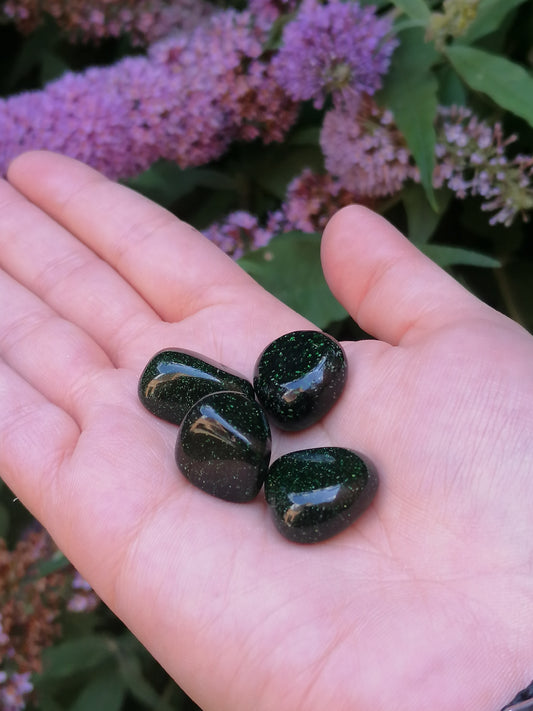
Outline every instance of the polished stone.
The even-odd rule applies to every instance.
[[[138,393],[141,403],[153,414],[172,423],[179,425],[192,405],[207,394],[219,391],[234,391],[242,393],[251,399],[255,399],[253,388],[250,382],[216,362],[205,358],[192,351],[173,349],[167,349],[159,352],[148,362],[139,380]]]
[[[270,427],[265,413],[258,403],[239,393],[231,392],[218,392],[206,396],[194,405],[186,415],[179,430],[175,453],[176,462],[182,473],[195,486],[216,497],[235,502],[245,502],[255,498],[262,486],[270,464],[271,442]]]
[[[300,543],[312,543],[325,540],[345,529],[369,506],[377,490],[378,478],[374,466],[363,456],[351,450],[335,447],[323,447],[296,451],[285,455],[273,462],[265,481],[265,496],[277,529],[289,540]]]
[[[342,392],[347,376],[347,363],[343,349],[335,339],[319,331],[296,331],[284,335],[272,342],[260,355],[255,366],[254,387],[257,397],[275,424],[281,429],[295,431],[307,428],[322,418],[331,408]]]

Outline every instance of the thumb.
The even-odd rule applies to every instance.
[[[457,283],[453,278],[424,255],[385,219],[365,207],[353,205],[342,209],[332,217],[326,227],[322,241],[321,256],[324,274],[333,294],[362,328],[370,334],[393,345],[414,337],[421,332],[436,330],[447,324],[479,317],[490,309]]]

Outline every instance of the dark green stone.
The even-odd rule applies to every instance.
[[[335,339],[319,331],[296,331],[284,335],[274,341],[262,352],[256,364],[254,376],[254,387],[257,397],[276,425],[283,430],[295,431],[307,428],[322,418],[330,409],[341,394],[347,375],[347,363],[343,349]]]
[[[234,391],[242,393],[251,399],[255,399],[253,388],[249,382],[237,374],[224,368],[217,362],[206,359],[191,351],[174,349],[167,349],[159,352],[148,362],[139,380],[138,392],[141,403],[153,414],[172,423],[179,425],[192,405],[207,394],[219,391]]]
[[[271,466],[265,482],[265,496],[277,529],[289,540],[300,543],[312,543],[325,540],[345,529],[369,506],[377,490],[378,478],[374,466],[363,456],[351,450],[334,447],[323,447],[297,451],[285,455],[276,460]]]
[[[185,417],[179,431],[175,452],[176,462],[184,476],[193,484],[204,491],[219,498],[234,502],[249,502],[258,494],[268,470],[271,450],[271,434],[267,418],[259,403],[237,392],[219,392],[205,396],[191,408]]]

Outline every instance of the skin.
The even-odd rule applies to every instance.
[[[0,187],[0,468],[6,483],[47,529],[88,582],[205,711],[324,711],[497,710],[530,681],[533,671],[533,537],[530,530],[533,499],[533,338],[522,328],[480,302],[426,258],[383,219],[358,205],[341,210],[326,226],[322,254],[324,272],[334,294],[374,340],[345,343],[350,365],[348,384],[340,400],[320,424],[297,435],[274,433],[273,457],[301,447],[334,445],[357,449],[374,461],[382,481],[374,503],[350,529],[324,543],[308,546],[289,543],[274,530],[262,495],[248,505],[227,504],[193,488],[177,471],[172,457],[176,428],[153,417],[137,402],[136,385],[143,366],[155,352],[170,345],[195,350],[251,377],[258,353],[279,334],[311,325],[268,294],[200,234],[154,204],[71,159],[37,151],[17,158]]]

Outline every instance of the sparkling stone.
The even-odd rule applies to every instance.
[[[241,376],[225,368],[217,362],[207,359],[192,351],[173,349],[167,349],[159,352],[148,362],[140,378],[138,392],[141,403],[153,414],[172,423],[179,425],[192,405],[207,394],[219,391],[234,391],[242,393],[251,399],[255,399],[252,385]]]
[[[335,339],[319,331],[296,331],[284,335],[272,342],[260,355],[256,364],[254,376],[254,386],[257,397],[275,424],[282,429],[292,431],[305,429],[320,420],[330,409],[341,394],[347,375],[347,363],[343,349]]]
[[[237,392],[217,392],[204,397],[187,412],[179,431],[175,452],[176,462],[184,476],[193,484],[204,491],[219,498],[234,502],[245,502],[255,498],[262,486],[269,467],[271,448],[271,434],[266,414],[257,402]]]
[[[265,480],[265,496],[277,528],[287,539],[300,543],[312,543],[325,540],[345,529],[369,506],[377,490],[378,478],[374,466],[363,456],[351,450],[334,447],[323,447],[314,449],[305,449],[287,454],[274,461]]]

